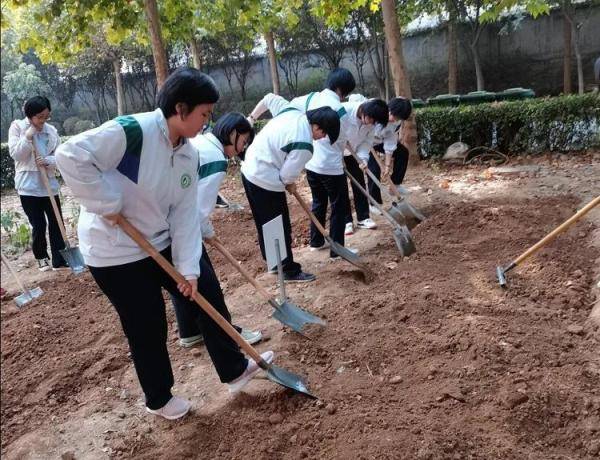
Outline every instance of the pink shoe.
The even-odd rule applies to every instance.
[[[248,383],[256,376],[261,369],[258,365],[253,359],[249,359],[248,364],[246,370],[242,374],[242,375],[233,381],[228,383],[229,391],[231,393],[237,393]],[[274,360],[274,355],[273,351],[267,351],[263,353],[262,352],[261,356],[263,360],[270,364]]]

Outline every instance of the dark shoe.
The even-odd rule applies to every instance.
[[[284,274],[284,281],[290,283],[302,283],[311,282],[315,280],[316,276],[312,274],[304,272],[301,272],[295,275],[290,275]]]
[[[70,268],[68,264],[64,261],[58,264],[52,264],[52,270],[54,271],[67,270]]]
[[[225,202],[220,195],[218,195],[215,207],[218,208],[227,208],[229,207],[228,203]]]

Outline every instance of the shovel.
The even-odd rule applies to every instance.
[[[312,222],[323,236],[330,246],[330,249],[338,255],[361,270],[366,280],[369,280],[374,274],[359,257],[359,256],[336,242],[327,234],[326,230],[310,210],[306,203],[295,189],[292,193]]]
[[[20,308],[36,298],[40,297],[44,293],[40,287],[36,287],[28,291],[24,286],[14,270],[8,260],[2,252],[1,255],[1,259],[4,263],[11,274],[14,278],[22,293],[22,294],[14,298],[16,305]]]
[[[580,219],[600,203],[600,196],[598,196],[590,202],[571,217],[560,225],[538,242],[528,249],[516,259],[509,264],[504,268],[500,266],[496,266],[496,273],[500,286],[506,287],[507,283],[506,278],[506,273],[514,268],[545,245],[553,240],[561,233]]]
[[[409,203],[407,199],[401,195],[393,184],[391,187],[393,193],[398,200],[395,207],[407,220],[407,224],[411,229],[426,218],[419,210]],[[385,168],[375,151],[371,150],[371,154],[379,166],[381,171]],[[369,177],[373,180],[374,175],[369,171]],[[375,178],[374,183],[382,184]],[[385,191],[388,196],[390,195],[387,188]],[[380,189],[385,189],[379,185]]]
[[[265,371],[268,379],[276,383],[313,398],[316,398],[307,388],[305,379],[282,368],[266,362],[254,348],[244,340],[244,339],[222,315],[200,294],[194,290],[192,294],[193,299],[238,345],[245,352]],[[174,266],[165,259],[144,237],[140,232],[121,215],[118,215],[117,220],[118,224],[128,236],[132,239],[156,261],[171,277],[178,284],[186,282],[185,278],[176,270]]]
[[[207,242],[217,249],[236,269],[274,309],[272,316],[283,324],[289,327],[300,334],[304,335],[302,331],[306,324],[316,324],[325,326],[326,322],[320,318],[302,309],[286,299],[278,302],[269,292],[256,281],[248,271],[237,262],[233,256],[222,244],[216,237],[211,239]]]
[[[59,251],[71,269],[74,274],[79,274],[85,270],[85,263],[82,255],[78,247],[71,247],[68,240],[63,220],[49,183],[46,168],[38,166],[38,169],[43,182],[48,194],[63,240],[65,244],[65,248]],[[33,142],[32,144],[34,156],[37,160],[40,157]]]
[[[387,190],[370,170],[369,171],[367,167],[366,172],[369,177],[378,187],[386,196],[391,202],[391,206],[387,211],[399,224],[403,225],[407,225],[407,220],[401,209],[394,199],[391,196]],[[363,162],[349,144],[346,145],[351,154],[359,165]]]
[[[231,211],[235,212],[236,211],[241,211],[245,209],[242,205],[228,201],[223,195],[219,194],[220,199],[226,204],[228,210]]]
[[[344,168],[346,174],[354,184],[367,198],[372,205],[376,207],[389,222],[393,229],[393,237],[398,248],[402,256],[407,257],[416,251],[416,250],[410,231],[406,225],[402,225],[396,220],[374,199],[370,195],[350,173]]]

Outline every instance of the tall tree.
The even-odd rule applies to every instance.
[[[168,75],[168,62],[165,48],[162,36],[162,33],[158,7],[156,0],[144,0],[144,7],[146,18],[148,25],[148,29],[151,41],[158,87],[162,86]]]

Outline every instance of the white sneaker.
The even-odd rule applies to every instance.
[[[50,270],[51,268],[50,262],[48,258],[43,258],[45,259],[37,259],[38,266],[38,270],[42,272],[44,272]]]
[[[357,227],[367,229],[377,229],[377,224],[370,218],[368,218],[357,222]]]
[[[257,363],[253,359],[249,359],[248,364],[246,369],[241,376],[229,383],[228,382],[229,393],[237,393],[248,383],[256,376],[261,369]],[[263,360],[270,364],[274,360],[274,355],[273,351],[267,351],[263,353],[262,352],[261,356]]]
[[[372,206],[369,206],[370,213],[376,215],[381,216],[382,214],[382,213],[377,207],[370,205]]]
[[[253,344],[260,342],[262,339],[262,333],[259,331],[253,331],[246,329],[242,329],[241,334],[245,341],[252,345]]]
[[[326,241],[325,240],[324,244],[318,247],[315,247],[311,246],[310,249],[311,252],[325,250],[323,249],[329,248],[329,243]]]
[[[166,405],[159,409],[155,410],[146,407],[146,412],[156,415],[161,416],[166,419],[170,420],[174,420],[178,419],[182,417],[188,413],[191,407],[190,401],[174,396],[173,396]]]
[[[189,337],[184,338],[180,338],[179,343],[180,347],[188,348],[203,342],[203,337],[200,333],[200,335],[197,335]]]
[[[354,229],[353,224],[352,222],[348,222],[345,227],[345,231],[344,233],[346,236],[351,235],[354,233]]]

